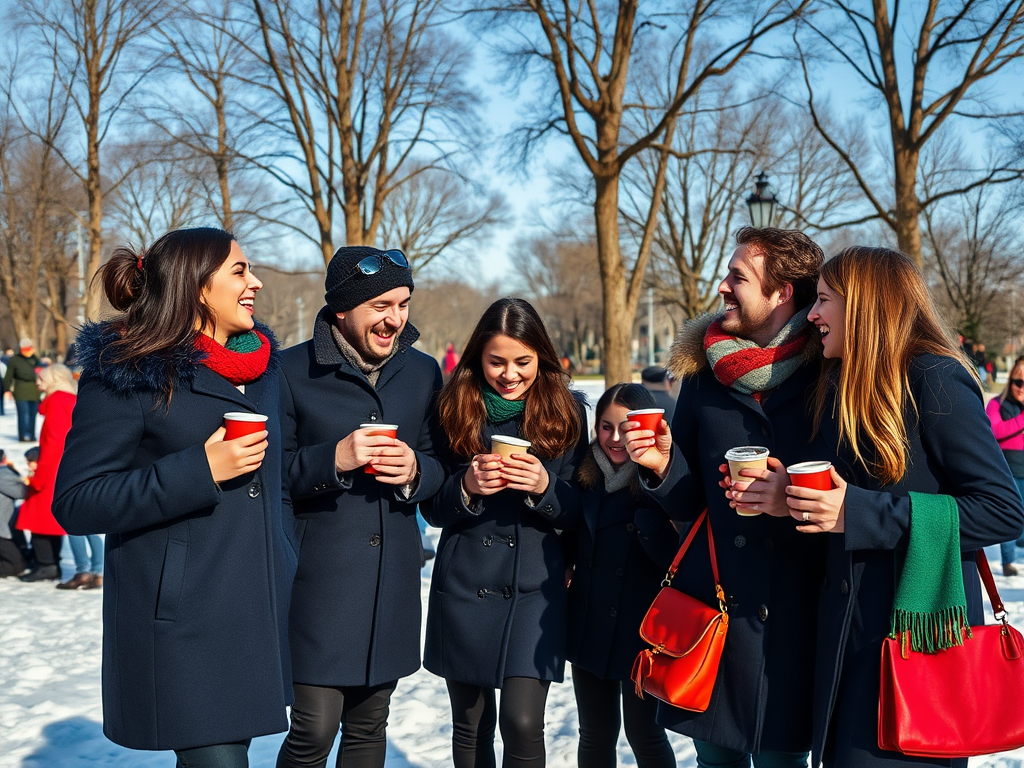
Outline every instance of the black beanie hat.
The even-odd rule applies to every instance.
[[[325,300],[331,312],[336,313],[349,311],[361,304],[399,287],[406,286],[412,291],[414,286],[411,268],[395,265],[381,250],[366,246],[345,246],[338,249],[328,265],[325,283]],[[373,275],[364,275],[356,265],[363,259],[372,256],[380,257],[381,269]]]

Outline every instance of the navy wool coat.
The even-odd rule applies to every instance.
[[[380,685],[414,673],[420,666],[421,599],[420,594],[421,538],[415,515],[417,503],[437,492],[443,478],[443,466],[434,456],[429,421],[434,395],[441,385],[440,369],[434,359],[410,347],[420,334],[409,324],[398,337],[398,352],[382,368],[375,388],[340,352],[331,335],[332,314],[324,308],[315,321],[313,339],[283,352],[281,411],[285,457],[299,545],[299,562],[292,597],[290,630],[294,683],[324,686]],[[335,464],[336,443],[365,422],[398,424],[397,437],[415,450],[421,477],[409,500],[397,486],[382,484],[361,469],[338,476]]]
[[[683,383],[671,426],[674,444],[667,477],[661,483],[648,471],[641,470],[642,483],[670,516],[680,521],[694,520],[706,506],[713,531],[720,576],[731,620],[709,708],[701,714],[659,704],[658,723],[682,734],[744,752],[810,750],[812,663],[808,660],[816,623],[816,596],[823,577],[825,540],[796,532],[794,519],[767,516],[744,517],[735,513],[718,484],[726,450],[740,445],[761,445],[786,465],[817,458],[810,446],[811,425],[807,402],[815,377],[817,349],[809,341],[804,365],[758,403],[753,397],[718,383],[707,362],[702,343],[705,328],[700,323],[683,327],[670,355],[669,370]],[[672,586],[717,608],[706,535],[702,531],[692,542]]]
[[[985,546],[1018,539],[1024,526],[1024,510],[1002,453],[992,434],[978,385],[955,359],[926,354],[912,361],[909,386],[920,417],[909,410],[905,419],[910,446],[906,475],[898,483],[884,487],[855,459],[847,445],[837,451],[838,433],[834,422],[824,419],[818,443],[822,458],[830,458],[849,485],[845,499],[844,533],[822,535],[828,542],[827,577],[820,596],[819,622],[814,697],[814,744],[812,766],[818,766],[824,750],[826,763],[852,768],[919,765],[951,765],[950,761],[927,760],[880,750],[877,744],[877,715],[881,645],[889,631],[895,592],[895,552],[906,550],[910,528],[910,491],[953,496],[958,503],[962,561],[970,624],[984,624],[982,592],[973,552]],[[824,413],[833,412],[829,402]]]
[[[120,745],[137,749],[183,749],[247,739],[288,729],[285,708],[292,700],[284,626],[296,556],[282,517],[281,434],[277,413],[278,385],[276,350],[264,375],[241,391],[200,363],[202,353],[183,349],[173,361],[174,389],[169,403],[159,403],[156,391],[168,374],[159,360],[143,359],[140,364],[100,365],[99,352],[117,336],[109,324],[88,325],[79,332],[77,344],[84,372],[55,488],[54,515],[69,534],[106,533],[103,654],[104,735]],[[203,445],[231,410],[266,413],[270,447],[259,470],[217,485],[213,480]]]
[[[532,499],[523,491],[504,490],[489,496],[472,497],[468,506],[463,502],[461,484],[468,463],[450,458],[450,475],[437,495],[422,505],[422,514],[431,525],[442,527],[430,590],[424,660],[426,669],[449,680],[499,689],[507,676],[559,681],[563,679],[566,648],[566,610],[565,563],[558,530],[577,525],[582,510],[579,488],[570,482],[587,447],[585,410],[580,404],[581,439],[571,452],[542,462],[549,474],[549,487],[540,499]],[[496,425],[486,424],[481,438],[486,447],[495,433],[522,437],[520,417]]]
[[[591,453],[600,449],[595,442],[579,468],[578,481],[582,489],[584,526],[562,535],[568,544],[568,557],[574,569],[568,595],[568,661],[602,679],[628,681],[637,655],[648,646],[639,636],[639,627],[648,609],[660,590],[662,581],[678,547],[678,535],[662,510],[640,494],[638,482],[609,494],[604,489],[604,477]]]

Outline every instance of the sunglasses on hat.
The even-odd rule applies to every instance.
[[[357,274],[361,274],[365,276],[370,276],[376,274],[381,271],[385,263],[385,259],[400,268],[409,268],[408,260],[402,251],[397,249],[382,251],[363,258],[356,265],[356,269],[342,280],[342,283],[348,280]]]

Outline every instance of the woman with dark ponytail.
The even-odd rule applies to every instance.
[[[136,749],[176,751],[179,767],[245,768],[248,748],[252,737],[286,730],[291,688],[284,635],[295,556],[283,524],[276,342],[269,329],[253,321],[254,297],[262,286],[232,235],[214,228],[169,231],[144,251],[119,247],[99,273],[107,299],[120,314],[110,321],[85,325],[76,340],[83,371],[76,410],[56,482],[54,514],[70,534],[106,533],[106,581],[104,595],[103,682],[104,734],[117,744]],[[265,429],[227,441],[223,424],[226,411],[267,415]]]

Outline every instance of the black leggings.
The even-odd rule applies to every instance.
[[[675,756],[664,729],[655,722],[658,701],[650,695],[642,699],[635,695],[632,681],[604,680],[579,667],[572,665],[572,677],[579,718],[578,768],[614,768],[617,764],[617,746],[620,724],[624,722],[626,737],[635,757],[638,768],[676,768]]]
[[[25,570],[26,564],[21,551],[12,539],[0,538],[0,577],[18,576]]]
[[[542,768],[545,764],[544,729],[544,711],[550,681],[519,677],[504,678],[501,694],[500,713],[496,705],[495,689],[446,680],[452,707],[453,725],[453,768],[495,768],[494,737],[496,724],[500,729],[504,749],[502,764],[503,768]]]
[[[63,540],[63,535],[46,535],[33,533],[31,541],[36,560],[37,567],[54,566],[59,566],[59,558]]]
[[[241,742],[209,746],[175,751],[177,757],[176,768],[248,768],[248,761],[247,752],[251,739]]]
[[[340,768],[383,768],[386,754],[386,730],[391,695],[397,686],[397,680],[377,686],[353,686],[333,687],[293,684],[295,699],[292,707],[290,729],[278,755],[277,768],[325,767],[340,722],[342,734],[336,764]]]

